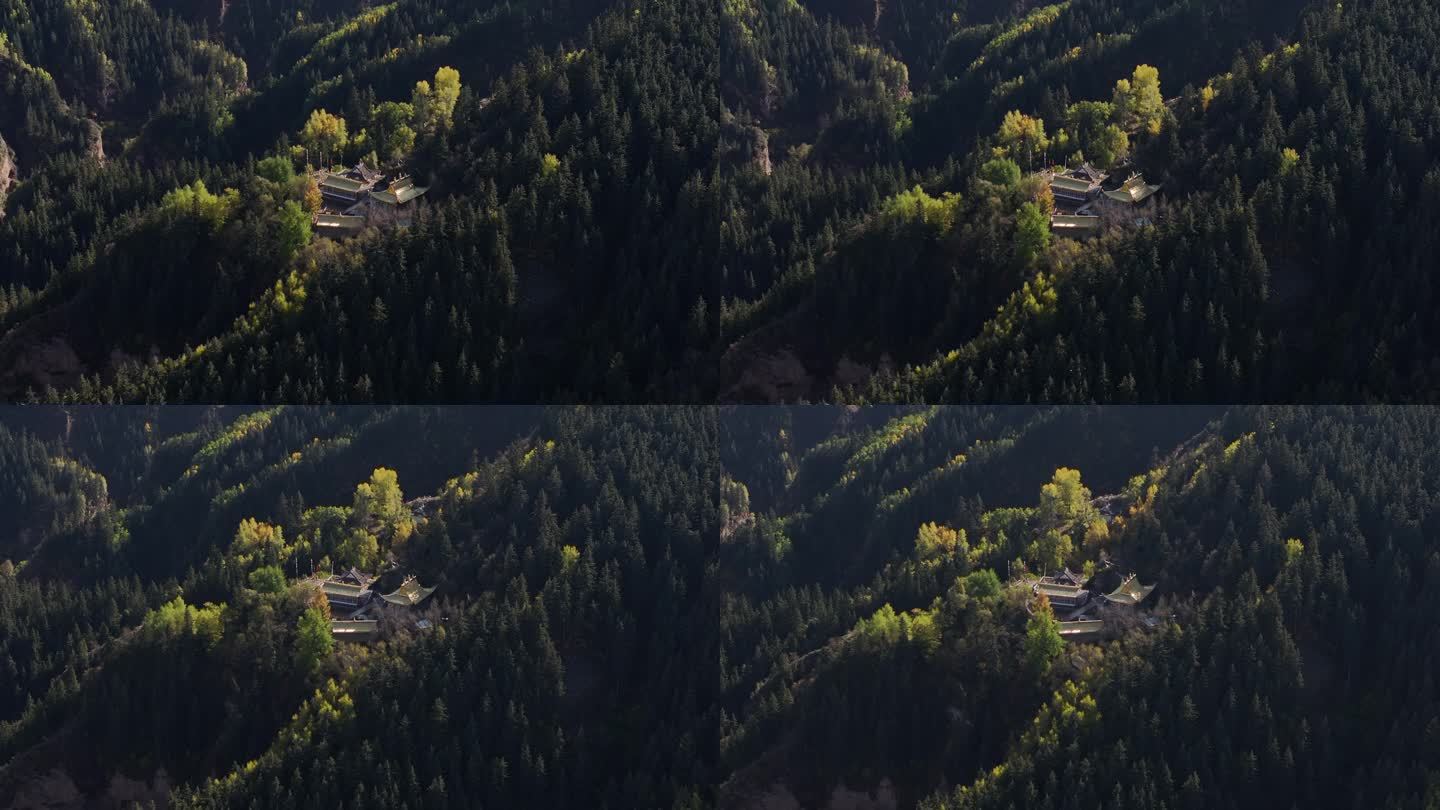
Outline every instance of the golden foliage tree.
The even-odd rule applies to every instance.
[[[412,95],[412,106],[415,125],[418,130],[426,134],[432,134],[448,129],[451,123],[454,109],[459,97],[461,86],[459,72],[453,68],[442,66],[436,72],[433,85],[425,80],[417,82]]]
[[[278,564],[282,560],[286,549],[282,528],[250,518],[245,518],[239,524],[232,547],[232,553],[238,563],[243,567]]]
[[[1160,86],[1158,70],[1151,65],[1138,65],[1134,70],[1130,79],[1122,79],[1117,82],[1113,97],[1114,117],[1121,127],[1128,129],[1142,129],[1152,134],[1158,134],[1164,111],[1164,104]]]
[[[1018,162],[1023,160],[1028,170],[1033,170],[1037,162],[1044,163],[1050,143],[1042,120],[1012,110],[1005,115],[997,136],[997,142],[1002,156],[1010,157]]]
[[[301,131],[300,138],[304,144],[327,163],[334,156],[338,156],[348,144],[349,140],[345,118],[330,113],[323,109],[318,109],[313,111]]]
[[[952,555],[959,549],[963,550],[966,544],[964,531],[932,522],[926,522],[919,527],[916,540],[916,553],[920,560],[930,560]]]
[[[1091,491],[1081,483],[1081,476],[1078,470],[1063,467],[1056,470],[1050,482],[1041,487],[1038,516],[1041,525],[1065,530],[1079,521],[1088,524],[1098,517],[1098,511],[1091,504]]]

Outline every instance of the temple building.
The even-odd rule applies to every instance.
[[[1137,210],[1146,207],[1162,186],[1147,184],[1141,174],[1131,175],[1118,189],[1103,192],[1103,197],[1111,204]]]
[[[1063,621],[1059,623],[1059,633],[1063,641],[1074,642],[1087,642],[1099,640],[1104,630],[1104,622],[1100,620],[1081,620],[1079,621]]]
[[[403,607],[413,607],[423,603],[437,588],[433,586],[428,588],[423,587],[414,576],[410,576],[394,591],[381,597],[387,604]]]
[[[383,190],[370,192],[367,215],[374,224],[381,224],[407,226],[412,222],[418,198],[422,197],[430,189],[415,185],[413,178],[407,177],[400,177],[388,184]]]
[[[353,176],[349,173],[338,173],[327,171],[322,171],[316,174],[316,181],[322,196],[322,202],[327,205],[342,209],[347,208],[362,200],[373,185],[373,180],[369,181]],[[352,170],[356,175],[359,171]]]
[[[378,633],[379,620],[332,620],[331,625],[332,638],[338,641],[368,642],[373,640]]]
[[[412,178],[405,176],[392,181],[383,191],[371,191],[370,195],[373,200],[386,205],[403,206],[425,194],[429,188],[416,186]]]
[[[339,582],[356,585],[366,586],[373,582],[375,577],[364,573],[352,566],[348,570],[333,576],[332,579]]]
[[[1056,208],[1067,214],[1076,213],[1099,197],[1101,193],[1101,185],[1109,176],[1087,163],[1076,169],[1056,172],[1049,176],[1049,186]]]
[[[319,235],[335,238],[343,238],[360,233],[366,227],[366,218],[362,216],[331,214],[320,213],[315,215],[313,226]]]
[[[1048,577],[1042,578],[1042,582],[1048,582],[1082,587],[1088,583],[1089,579],[1083,573],[1071,571],[1068,567]]]
[[[355,610],[369,603],[373,595],[367,585],[341,581],[336,578],[332,577],[317,582],[321,590],[333,610]]]
[[[411,225],[420,199],[430,188],[416,185],[413,178],[403,174],[388,181],[379,173],[360,163],[344,172],[318,171],[313,176],[322,195],[320,211],[313,217],[313,226],[318,235],[340,239],[360,233],[368,227],[402,227]]]
[[[1102,225],[1102,218],[1097,215],[1074,215],[1054,214],[1051,218],[1052,231],[1056,234],[1078,239],[1092,236],[1099,233]]]
[[[1057,175],[1051,178],[1050,187],[1057,206],[1079,207],[1091,201],[1098,190],[1098,186],[1090,181],[1062,175]]]
[[[1052,606],[1065,608],[1078,607],[1087,603],[1091,594],[1081,586],[1050,581],[1047,577],[1038,582],[1033,587],[1033,592],[1037,595],[1041,594],[1045,595]]]
[[[1155,585],[1142,585],[1133,573],[1123,580],[1117,588],[1104,597],[1107,602],[1114,604],[1132,606],[1140,604],[1154,591]]]
[[[1072,176],[1085,180],[1097,185],[1104,182],[1108,177],[1108,173],[1101,171],[1088,162],[1084,162],[1079,168],[1072,171]]]

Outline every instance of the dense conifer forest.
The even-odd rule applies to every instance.
[[[743,165],[724,228],[721,394],[730,399],[921,401],[1171,401],[1431,398],[1434,384],[1428,222],[1436,160],[1433,36],[1440,10],[1430,3],[1173,2],[1076,0],[1051,5],[968,3],[929,10],[922,3],[727,3],[732,48],[722,51],[722,102],[769,155]],[[1103,188],[1137,172],[1160,190],[1145,206],[1113,205],[1103,194],[1089,209],[1104,220],[1088,239],[1047,227],[1054,196],[1042,173],[1052,167],[1074,170],[1085,162],[1112,175]]]
[[[375,5],[347,0],[142,4],[133,14],[112,2],[6,1],[0,17],[0,396],[102,401],[346,402],[692,398],[702,389],[684,370],[712,348],[714,239],[703,237],[718,216],[711,190],[719,129],[715,8],[674,2],[440,3],[418,0]],[[321,174],[361,163],[383,175],[376,193],[403,176],[428,193],[391,211],[371,198],[364,228],[326,236],[336,214]]]
[[[1437,213],[1435,2],[1280,0],[907,0],[891,4],[843,0],[559,0],[481,5],[440,0],[234,0],[230,2],[5,0],[0,15],[0,397],[72,402],[817,401],[1429,401],[1435,392],[1431,225]],[[394,182],[412,183],[422,197],[376,203],[367,192],[334,194],[326,173],[362,165],[381,197]],[[1050,179],[1085,166],[1104,174],[1078,211]]]
[[[865,808],[1425,806],[1436,798],[1440,698],[1434,679],[1440,507],[1433,495],[1440,413],[1430,406],[1107,406],[244,408],[200,406],[17,408],[3,412],[4,507],[0,539],[0,805],[30,808],[149,802],[170,807],[348,807]]]
[[[1440,413],[1419,407],[1089,408],[870,408],[857,411],[815,406],[729,412],[722,417],[723,500],[721,646],[721,806],[738,808],[1333,807],[1424,807],[1436,800],[1440,703],[1434,676],[1440,561],[1433,542],[1440,510],[1426,482],[1435,471]],[[1068,571],[1093,595],[1076,621],[1071,592],[1038,578]]]
[[[713,807],[718,762],[717,637],[711,580],[719,529],[717,424],[713,410],[684,407],[544,410],[526,407],[422,409],[167,407],[8,410],[0,428],[5,500],[0,558],[0,806],[26,807],[152,801],[171,806],[522,807]],[[315,582],[351,568],[375,577],[363,621]],[[434,593],[414,606],[390,603],[411,577]],[[346,627],[366,630],[363,644],[343,635]]]
[[[1440,487],[1440,330],[1434,278],[1440,217],[1440,0],[0,0],[0,404],[0,521],[0,808],[579,808],[606,810],[1007,810],[1023,808],[1440,808]]]

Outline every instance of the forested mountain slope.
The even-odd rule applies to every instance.
[[[7,16],[26,22],[0,40],[16,121],[0,123],[18,168],[0,222],[0,393],[14,399],[52,389],[79,400],[337,401],[691,397],[700,389],[686,369],[708,346],[713,239],[705,238],[718,127],[715,17],[673,2],[472,5],[402,1],[363,9],[343,3],[145,7],[127,26],[105,15],[86,23],[76,5],[17,0]],[[361,162],[395,177],[408,174],[428,190],[410,229],[382,223],[341,244],[320,237],[322,193],[307,178],[307,169]],[[174,53],[160,68],[145,61]]]
[[[722,624],[723,757],[727,773],[720,800],[727,807],[1073,807],[1422,806],[1434,796],[1437,762],[1426,740],[1440,721],[1440,699],[1430,674],[1440,559],[1430,542],[1440,511],[1423,483],[1434,471],[1434,408],[1037,409],[938,409],[896,415],[876,429],[834,410],[799,408],[723,419],[730,527],[721,544],[727,572]],[[1071,610],[1033,595],[1034,576],[1068,567],[1092,583],[1099,637],[1063,638]],[[1128,572],[1156,589],[1134,607],[1113,600]],[[763,510],[747,502],[750,485],[771,493]],[[830,436],[817,444],[795,438],[818,425]],[[778,460],[783,492],[773,493]]]
[[[0,527],[0,667],[8,674],[0,705],[0,805],[17,806],[156,799],[178,806],[292,806],[301,802],[358,807],[516,806],[703,807],[713,804],[716,761],[715,630],[706,577],[718,535],[718,463],[714,416],[704,409],[187,409],[31,410],[8,414],[0,445],[6,459],[7,525]],[[377,575],[376,593],[399,591],[408,575],[437,590],[419,607],[366,608],[382,624],[369,644],[332,640],[329,620],[345,618],[306,578],[352,567]],[[107,495],[106,481],[125,474],[138,483]]]
[[[0,802],[21,807],[162,798],[177,806],[590,807],[1249,807],[1260,803],[1423,807],[1440,769],[1428,740],[1440,719],[1432,665],[1440,509],[1430,491],[1440,417],[1432,407],[1009,406],[713,408],[166,408],[12,409],[0,434],[4,515],[0,528]],[[353,570],[378,576],[365,624],[309,578]],[[434,596],[406,607],[412,576]]]
[[[770,149],[738,171],[737,190],[722,226],[725,285],[721,395],[729,399],[857,399],[881,401],[1133,400],[1431,398],[1433,345],[1427,265],[1435,159],[1433,40],[1440,11],[1433,3],[1182,3],[1075,0],[1014,12],[977,3],[953,12],[946,25],[924,28],[941,46],[916,41],[913,4],[881,5],[878,22],[836,6],[755,2],[727,6],[734,64],[723,83],[730,112]],[[1084,158],[1123,177],[1136,171],[1161,189],[1139,225],[1123,216],[1086,241],[1049,233],[1051,197],[1030,173],[1052,165],[1078,166]],[[1156,67],[1152,101],[1140,100],[1142,69]]]
[[[550,400],[1155,401],[1431,399],[1433,351],[1428,260],[1435,152],[1435,3],[1080,0],[1056,3],[633,0],[478,5],[412,0],[361,7],[346,0],[144,4],[126,16],[113,5],[10,0],[0,52],[0,187],[0,396],[78,401],[379,401]],[[309,170],[360,163],[426,190],[413,216],[349,226],[342,240]],[[1092,195],[1105,223],[1087,240],[1050,225],[1056,199],[1041,174],[1088,163],[1109,174]],[[1106,195],[1134,173],[1158,192],[1133,208]]]

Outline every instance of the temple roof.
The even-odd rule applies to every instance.
[[[1049,598],[1056,598],[1075,599],[1088,592],[1080,586],[1041,581],[1035,585],[1035,592],[1044,594]]]
[[[1055,573],[1041,578],[1041,583],[1051,583],[1070,586],[1083,586],[1088,578],[1083,573],[1073,571],[1066,567]]]
[[[1108,177],[1107,173],[1103,172],[1096,168],[1091,163],[1085,162],[1082,166],[1075,170],[1074,174],[1089,180],[1095,183],[1101,182]]]
[[[1160,189],[1161,185],[1147,185],[1141,175],[1134,175],[1125,182],[1119,189],[1104,192],[1107,197],[1115,201],[1130,204],[1137,204],[1147,199]]]
[[[322,228],[332,228],[342,230],[359,230],[364,228],[366,219],[362,216],[354,216],[327,214],[317,214],[315,218],[315,226]]]
[[[360,191],[366,186],[363,182],[343,176],[343,175],[326,172],[319,182],[320,188],[329,188],[350,193],[355,193]]]
[[[373,183],[381,174],[368,166],[363,161],[359,162],[347,173],[356,179]]]
[[[1050,187],[1081,194],[1087,193],[1091,189],[1092,185],[1089,181],[1085,180],[1057,175],[1051,179]]]
[[[328,596],[352,599],[359,599],[369,591],[365,586],[337,581],[332,579],[319,582],[322,592]]]
[[[1108,601],[1120,604],[1135,605],[1145,600],[1154,589],[1155,585],[1141,585],[1136,576],[1132,574],[1123,581],[1120,586],[1105,597]]]
[[[426,599],[437,589],[433,586],[428,588],[422,587],[414,577],[409,577],[392,593],[381,595],[387,603],[400,606],[411,606],[418,605]]]
[[[353,584],[365,585],[374,580],[374,577],[362,572],[357,568],[352,566],[348,570],[334,576],[331,580]]]
[[[385,191],[372,191],[370,196],[377,201],[391,205],[397,205],[406,203],[425,194],[429,188],[416,186],[411,178],[405,178],[391,183]]]
[[[1059,634],[1062,640],[1070,642],[1085,642],[1098,640],[1104,631],[1104,622],[1099,620],[1066,621],[1059,622]]]
[[[375,620],[331,620],[331,627],[332,636],[339,639],[358,639],[367,638],[378,632],[379,621]]]
[[[1077,215],[1057,215],[1052,216],[1051,221],[1052,227],[1061,229],[1090,230],[1099,228],[1101,224],[1101,218],[1097,216]]]

